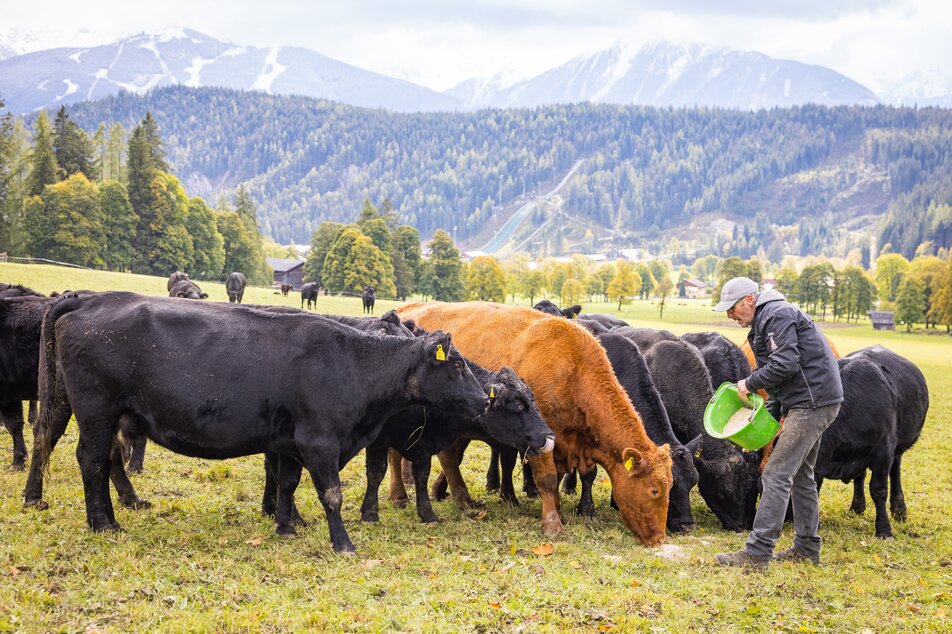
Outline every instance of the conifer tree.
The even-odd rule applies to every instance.
[[[99,180],[94,166],[92,149],[88,136],[75,122],[71,120],[65,106],[61,106],[55,117],[53,135],[54,150],[58,164],[64,170],[66,178],[76,173],[82,173],[91,181]]]
[[[424,264],[421,279],[421,292],[425,295],[439,301],[461,301],[466,294],[461,275],[463,267],[458,249],[454,245],[452,239],[443,229],[436,230],[430,243],[430,257]]]
[[[49,120],[45,111],[41,111],[37,118],[34,129],[33,146],[30,163],[30,172],[26,194],[30,196],[40,195],[46,186],[61,181],[64,173],[57,162],[53,141],[53,135]]]
[[[418,229],[408,225],[401,225],[393,232],[392,241],[391,259],[394,271],[394,281],[397,299],[404,300],[418,289],[422,257]]]
[[[103,178],[125,182],[125,176],[123,168],[123,157],[125,153],[126,139],[126,131],[120,123],[116,122],[109,129],[106,142],[106,147],[103,159]]]
[[[138,219],[133,210],[125,186],[115,180],[105,180],[100,187],[100,197],[104,232],[106,236],[102,258],[106,267],[111,270],[121,271],[130,270],[136,258],[135,237],[138,224]]]

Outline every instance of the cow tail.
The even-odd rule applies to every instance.
[[[63,387],[58,385],[56,357],[56,342],[55,323],[59,317],[80,307],[81,301],[77,295],[62,295],[46,312],[42,322],[38,366],[38,384],[39,411],[34,429],[35,441],[34,453],[38,452],[44,468],[48,472],[50,455],[52,451],[50,432],[52,425],[52,413],[57,404],[57,393]]]

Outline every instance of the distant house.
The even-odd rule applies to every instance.
[[[305,259],[292,259],[266,258],[266,263],[273,269],[274,285],[291,284],[294,290],[299,290],[303,284],[303,280]]]
[[[893,311],[870,311],[869,316],[874,330],[895,330],[894,313]]]
[[[697,297],[699,294],[703,294],[709,287],[707,284],[700,280],[691,278],[683,281],[685,296],[691,298]]]

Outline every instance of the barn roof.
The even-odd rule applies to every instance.
[[[302,258],[297,260],[292,259],[270,258],[266,258],[267,264],[276,272],[287,272],[303,265],[306,260]]]

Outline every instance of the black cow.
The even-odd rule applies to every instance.
[[[173,287],[177,282],[182,281],[187,281],[190,279],[188,274],[180,271],[177,271],[170,275],[167,284],[167,290],[171,291]]]
[[[342,497],[338,470],[378,435],[384,421],[407,406],[424,405],[434,411],[456,411],[476,417],[490,402],[446,334],[439,332],[420,338],[374,337],[318,316],[271,313],[244,307],[169,300],[126,293],[105,293],[86,297],[66,297],[52,306],[44,320],[43,384],[37,453],[46,459],[74,410],[80,433],[77,455],[84,485],[88,525],[95,531],[118,529],[105,476],[113,467],[112,446],[118,429],[127,437],[143,435],[175,452],[213,460],[260,453],[272,453],[278,482],[276,521],[279,534],[293,533],[293,493],[302,464],[308,469],[326,513],[333,547],[339,552],[354,552],[340,515]],[[260,343],[255,346],[233,346],[235,336]],[[30,469],[42,471],[46,462],[34,458]]]
[[[30,296],[37,297],[43,297],[43,295],[34,290],[19,284],[13,285],[4,283],[0,283],[0,299],[7,298]]]
[[[863,489],[866,469],[871,471],[869,488],[876,510],[876,536],[883,538],[892,538],[891,525],[886,511],[887,489],[892,515],[897,520],[904,521],[907,513],[900,477],[902,456],[918,439],[928,410],[929,402],[928,387],[920,370],[908,360],[880,346],[858,350],[839,361],[845,397],[837,417],[823,435],[815,469],[819,488],[824,478],[854,482],[854,495],[850,509],[861,515],[865,510],[866,503]]]
[[[362,293],[363,312],[372,314],[376,297],[376,291],[375,287],[371,285],[366,285]]]
[[[40,334],[42,319],[47,307],[55,300],[48,298],[27,295],[0,300],[0,416],[13,441],[13,455],[10,469],[23,470],[28,455],[23,435],[24,422],[22,400],[35,401],[37,397],[37,380]]]
[[[208,294],[203,292],[195,283],[190,280],[179,280],[172,285],[170,292],[169,297],[174,298],[197,299],[195,300],[207,299]]]
[[[280,286],[281,294],[285,297],[287,297],[289,293],[293,288],[293,284],[281,284]]]
[[[685,341],[695,346],[701,353],[711,377],[712,385],[715,389],[725,382],[735,383],[751,375],[751,368],[746,357],[738,346],[722,335],[716,332],[703,332],[699,333],[687,333],[681,336],[681,340]]]
[[[634,327],[626,325],[617,329],[618,334],[621,334],[635,342],[639,348],[643,355],[651,348],[662,341],[678,341],[679,337],[667,330]]]
[[[242,303],[243,295],[247,281],[246,277],[243,273],[237,272],[232,272],[229,276],[226,282],[226,291],[229,299],[229,303]]]
[[[6,298],[23,297],[44,297],[42,294],[32,289],[19,284],[12,285],[4,283],[0,283],[0,299]],[[21,439],[22,437],[22,408],[16,410],[16,414],[15,418],[10,417],[10,423],[7,427],[13,435],[13,429],[20,429]],[[36,404],[36,400],[30,400],[29,404],[28,419],[31,424],[35,421],[37,413]],[[16,453],[15,451],[13,468],[17,470],[16,463]],[[8,410],[12,416],[13,408],[11,405]],[[3,418],[7,418],[7,414],[3,414]],[[22,450],[25,455],[25,446]]]
[[[588,322],[594,322],[609,330],[620,327],[627,327],[630,325],[621,319],[609,314],[599,313],[587,313],[579,318]]]
[[[411,461],[416,494],[417,512],[423,522],[439,521],[432,508],[427,490],[432,456],[448,448],[459,438],[476,439],[537,453],[551,452],[556,438],[542,418],[529,388],[510,368],[503,368],[498,372],[491,372],[467,360],[467,364],[490,398],[491,406],[486,412],[474,418],[457,413],[434,414],[417,407],[388,420],[378,438],[367,449],[367,489],[361,509],[363,521],[378,521],[378,488],[387,471],[389,448],[393,448],[406,459]],[[391,474],[391,479],[400,482],[399,473]]]
[[[315,283],[304,283],[301,288],[301,309],[304,309],[305,300],[307,303],[307,308],[310,309],[316,306],[319,289],[319,285]]]
[[[579,317],[582,310],[581,305],[574,305],[564,309],[559,308],[556,304],[547,299],[543,299],[536,303],[533,307],[535,310],[556,316],[560,316],[572,319]]]
[[[669,417],[674,434],[692,452],[698,475],[698,489],[702,497],[726,530],[744,530],[752,526],[759,489],[759,470],[760,452],[744,452],[730,441],[715,439],[706,435],[703,428],[703,413],[713,393],[710,377],[700,352],[688,342],[663,340],[642,353]],[[613,332],[623,333],[625,328]]]

